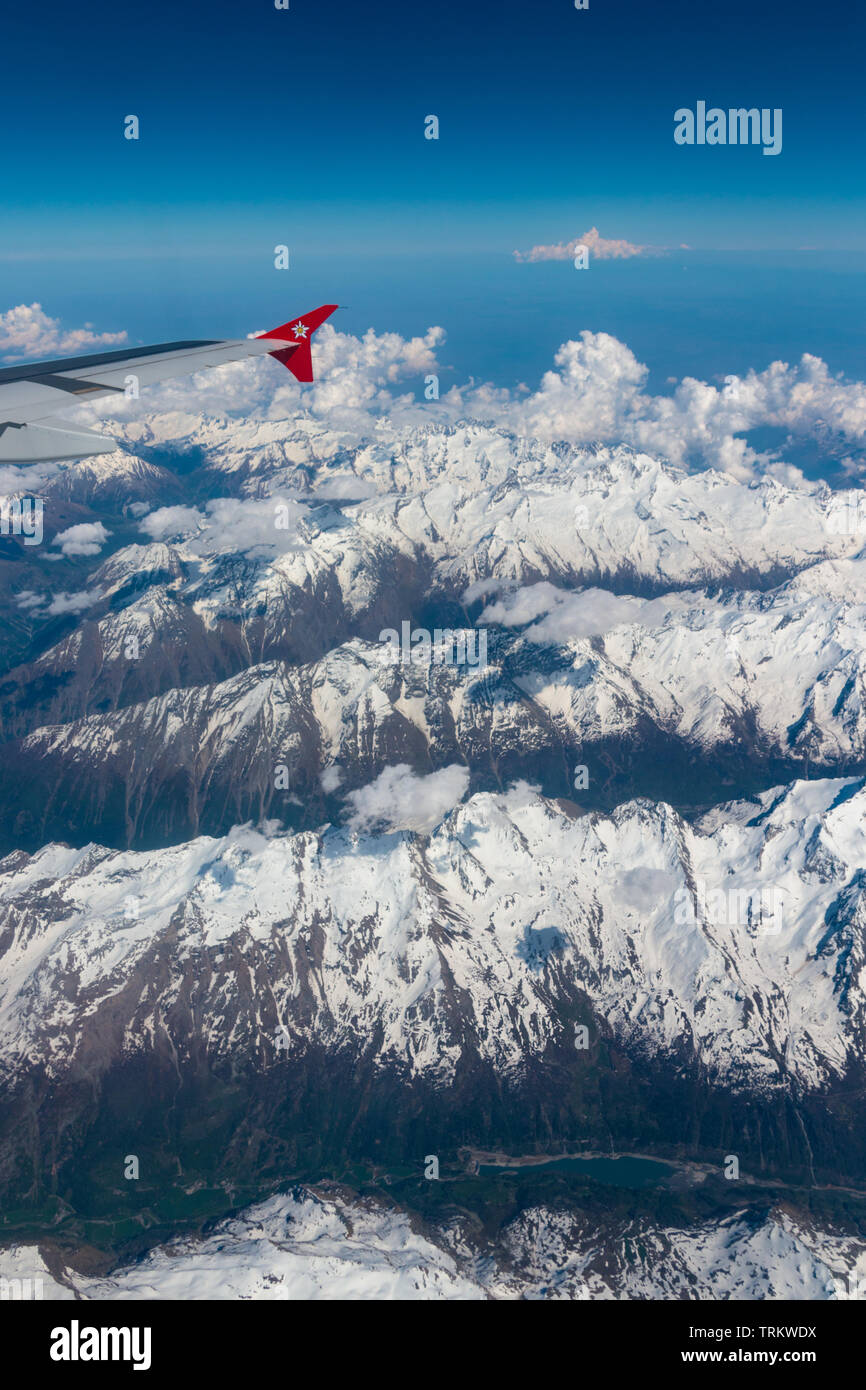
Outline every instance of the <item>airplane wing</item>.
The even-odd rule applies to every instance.
[[[253,356],[270,355],[282,363],[302,382],[313,381],[310,341],[314,332],[339,306],[326,304],[307,314],[253,338],[237,340],[192,340],[125,349],[81,357],[0,368],[0,463],[28,463],[85,457],[114,450],[117,446],[111,437],[54,419],[57,412],[74,404],[112,395],[124,396],[133,384],[137,388]]]

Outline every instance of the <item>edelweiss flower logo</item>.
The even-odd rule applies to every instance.
[[[294,326],[293,331],[297,338],[305,338],[309,330],[303,322],[299,322]]]

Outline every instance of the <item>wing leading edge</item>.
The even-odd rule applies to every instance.
[[[310,341],[315,330],[335,311],[337,305],[325,305],[268,333],[240,340],[192,340],[121,350],[87,356],[0,368],[0,463],[24,463],[84,457],[113,450],[117,446],[111,437],[53,419],[56,413],[75,404],[112,395],[124,395],[134,382],[136,388],[252,357],[270,355],[282,363],[302,382],[313,381]]]

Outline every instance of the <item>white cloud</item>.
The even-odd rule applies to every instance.
[[[424,336],[407,340],[395,333],[377,334],[371,329],[360,339],[339,332],[326,326],[316,338],[313,349],[318,380],[313,389],[310,407],[315,414],[325,416],[336,425],[350,428],[355,424],[369,425],[369,414],[388,412],[397,404],[415,404],[416,395],[395,399],[392,387],[406,378],[415,379],[417,389],[426,374],[438,371],[435,349],[444,343],[445,333],[441,327],[430,327]]]
[[[48,462],[32,465],[0,465],[0,496],[39,495],[43,485],[62,470],[62,465],[55,462]]]
[[[18,305],[0,315],[0,352],[8,360],[14,357],[31,358],[48,357],[55,354],[73,355],[89,348],[114,345],[126,342],[128,333],[96,333],[90,323],[79,329],[64,330],[59,320],[46,314],[39,303],[28,305]]]
[[[517,251],[513,253],[516,260],[531,263],[543,261],[573,260],[579,247],[586,247],[590,254],[591,259],[628,259],[655,253],[653,248],[631,243],[626,240],[603,238],[594,226],[589,231],[569,242],[545,245],[536,245],[531,250],[524,252]]]
[[[303,388],[270,358],[251,359],[143,390],[140,401],[107,401],[98,411],[128,421],[131,442],[143,437],[174,445],[237,446],[237,419],[243,419],[247,447],[258,447],[257,428],[261,422],[316,421],[326,426],[331,451],[372,438],[391,446],[404,429],[423,423],[472,419],[545,441],[625,443],[687,469],[709,465],[746,481],[765,471],[794,486],[803,480],[798,470],[752,448],[741,435],[760,426],[775,425],[791,434],[821,439],[828,435],[860,445],[866,437],[866,386],[832,374],[821,359],[806,353],[795,366],[780,361],[717,385],[685,376],[668,395],[648,394],[648,369],[625,344],[609,334],[586,331],[561,345],[536,391],[471,382],[446,390],[435,403],[423,399],[424,376],[445,371],[436,357],[446,335],[438,326],[413,339],[370,331],[359,338],[338,332],[328,323],[317,333],[313,349],[317,383]],[[90,406],[86,422],[99,423]],[[412,391],[400,393],[403,382],[410,382]]]
[[[261,547],[276,555],[297,548],[299,535],[308,508],[295,499],[274,496],[263,498],[219,498],[210,500],[204,509],[179,505],[159,509],[140,519],[139,529],[155,541],[185,540],[187,549],[198,555],[251,550]]]
[[[555,643],[601,635],[622,624],[639,623],[644,627],[662,623],[677,600],[644,600],[629,596],[620,596],[593,587],[575,593],[559,589],[546,580],[536,584],[518,588],[504,595],[486,607],[478,621],[500,624],[507,627],[528,625],[526,635],[531,641]]]
[[[689,469],[696,464],[710,465],[747,482],[760,470],[780,475],[780,480],[796,483],[802,475],[751,448],[739,435],[758,426],[773,425],[801,435],[820,438],[831,432],[859,443],[866,439],[866,387],[832,375],[823,360],[806,353],[796,366],[776,361],[763,371],[750,370],[743,378],[730,377],[722,388],[686,376],[669,396],[652,396],[644,390],[649,371],[622,342],[607,334],[584,331],[579,338],[562,344],[555,356],[556,370],[545,373],[538,391],[523,396],[486,387],[450,390],[439,403],[452,419],[472,417],[547,441],[625,443]]]
[[[470,776],[468,768],[455,764],[428,775],[417,775],[407,763],[385,769],[371,784],[347,794],[346,801],[353,807],[353,813],[346,824],[355,831],[374,829],[388,831],[409,830],[427,834],[464,798],[469,786]]]
[[[677,880],[671,872],[647,866],[639,866],[620,873],[618,877],[618,888],[624,901],[635,910],[642,913],[650,913],[657,910],[659,903],[672,900],[677,887]]]
[[[64,592],[55,596],[46,611],[49,615],[59,615],[69,613],[78,613],[84,611],[98,601],[100,596],[97,592],[91,594],[84,591],[80,591],[72,594]]]
[[[467,605],[472,603],[488,594],[497,592],[502,586],[503,581],[497,578],[487,578],[475,581],[466,588],[462,595],[462,603]]]
[[[323,770],[320,776],[320,783],[323,789],[326,793],[330,793],[336,790],[343,780],[343,775],[342,771],[338,765],[335,764]]]
[[[163,541],[185,537],[197,531],[204,521],[204,514],[195,507],[177,505],[158,509],[141,518],[139,529],[155,541]]]
[[[46,596],[38,594],[35,590],[23,590],[18,593],[15,599],[16,604],[21,608],[27,611],[37,608],[46,602]]]
[[[78,523],[56,534],[52,541],[52,545],[61,547],[61,552],[65,557],[97,555],[108,539],[108,533],[101,522],[92,523]]]
[[[439,370],[435,349],[445,341],[444,329],[431,326],[423,336],[407,339],[396,333],[377,334],[371,329],[360,338],[337,331],[327,323],[316,334],[312,345],[316,382],[302,387],[286,369],[268,357],[249,359],[144,389],[139,400],[110,400],[89,408],[90,418],[134,420],[159,415],[161,440],[192,440],[205,418],[243,418],[247,420],[284,420],[306,415],[325,419],[333,431],[345,430],[352,434],[369,431],[375,419],[399,406],[414,406],[425,375]],[[413,393],[400,396],[394,389],[405,380],[413,381]]]

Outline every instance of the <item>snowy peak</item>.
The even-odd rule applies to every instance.
[[[357,837],[340,830],[292,836],[243,830],[146,855],[49,849],[7,861],[0,891],[4,928],[3,1057],[13,1070],[38,1056],[61,1072],[80,1051],[100,1016],[111,1006],[113,1038],[105,1065],[134,1050],[190,995],[209,1051],[243,1053],[265,1065],[278,1035],[296,1056],[316,1042],[361,1053],[377,1038],[377,1064],[448,1079],[468,1050],[505,1075],[574,1041],[573,1004],[586,995],[601,1026],[641,1054],[679,1056],[729,1087],[755,1091],[820,1087],[858,1063],[864,1047],[862,858],[866,850],[861,783],[811,782],[724,808],[692,827],[664,804],[630,802],[611,816],[578,816],[522,787],[505,796],[477,795],[455,810],[431,836]],[[151,983],[124,1016],[111,1001],[141,972]],[[268,974],[268,993],[248,996],[242,985],[249,970]],[[87,1007],[59,1006],[72,979]],[[155,966],[170,935],[173,965],[168,977]],[[179,1013],[174,1044],[180,1055],[190,1046]]]

